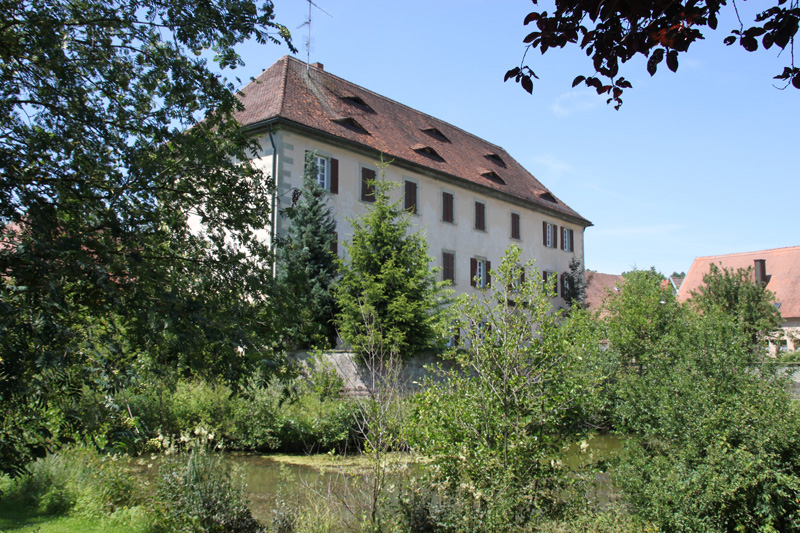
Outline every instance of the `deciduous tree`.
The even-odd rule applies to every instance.
[[[258,356],[271,320],[262,313],[270,278],[270,252],[255,235],[269,224],[269,180],[248,161],[255,146],[233,117],[240,104],[221,72],[240,63],[235,46],[250,37],[262,43],[288,41],[288,30],[273,21],[273,5],[243,0],[186,3],[169,0],[0,0],[0,228],[0,394],[4,420],[19,421],[14,406],[32,409],[28,434],[40,436],[39,444],[26,446],[18,428],[4,424],[0,431],[0,453],[3,470],[13,469],[34,453],[41,454],[54,433],[43,425],[52,398],[79,393],[82,384],[106,376],[108,386],[134,360],[232,376],[248,356]]]
[[[716,30],[722,9],[734,11],[738,24],[723,41],[728,46],[738,44],[751,53],[761,46],[767,50],[773,47],[786,51],[786,67],[774,77],[784,84],[800,89],[800,69],[794,62],[794,38],[797,33],[800,11],[797,0],[773,0],[763,5],[753,21],[742,20],[736,0],[632,0],[625,2],[605,2],[594,0],[555,0],[553,12],[537,11],[529,13],[524,20],[525,25],[533,24],[534,28],[523,40],[529,49],[539,50],[543,54],[554,49],[575,45],[585,51],[592,64],[592,73],[576,76],[572,87],[582,83],[604,96],[619,109],[624,90],[632,87],[631,83],[620,75],[621,65],[640,54],[647,58],[647,71],[653,76],[662,60],[673,73],[678,70],[680,54],[688,53],[691,44],[704,37],[705,29]],[[535,73],[526,63],[527,50],[521,65],[508,71],[505,80],[513,78],[528,92],[532,92]]]

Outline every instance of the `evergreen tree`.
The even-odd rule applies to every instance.
[[[567,280],[567,284],[565,288],[564,298],[573,310],[586,307],[586,284],[585,271],[581,262],[577,257],[573,257],[569,264],[569,272],[565,274]]]
[[[297,201],[292,207],[286,209],[284,213],[291,220],[288,235],[278,248],[278,279],[281,298],[285,305],[283,316],[285,320],[284,329],[287,341],[293,348],[308,348],[312,346],[329,348],[335,345],[336,333],[333,321],[336,307],[332,289],[337,276],[336,257],[334,251],[336,240],[336,226],[330,207],[326,204],[326,192],[318,186],[316,179],[318,168],[314,160],[314,152],[308,152],[306,156],[303,188]]]
[[[390,201],[389,192],[397,185],[382,179],[374,182],[375,200],[371,208],[366,214],[351,221],[353,228],[352,242],[345,243],[346,258],[340,262],[341,279],[336,289],[336,297],[340,310],[337,319],[340,336],[357,351],[362,353],[370,345],[392,346],[396,353],[407,355],[429,348],[442,333],[445,321],[444,306],[446,299],[442,291],[443,283],[436,281],[436,270],[429,269],[429,263],[432,259],[427,252],[427,243],[420,233],[409,234],[410,219],[399,203]]]

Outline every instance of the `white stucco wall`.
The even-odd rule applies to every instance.
[[[413,231],[422,230],[429,244],[429,253],[434,259],[431,266],[442,267],[442,251],[455,251],[455,284],[453,288],[456,293],[474,290],[470,284],[470,258],[477,257],[488,259],[494,268],[499,267],[501,258],[509,244],[517,244],[522,248],[522,261],[533,259],[539,269],[561,273],[569,271],[569,261],[576,255],[583,262],[583,228],[553,214],[543,212],[521,204],[513,199],[504,199],[470,184],[464,184],[411,170],[390,163],[383,171],[385,179],[399,183],[393,197],[402,199],[404,178],[418,183],[418,214],[412,216]],[[340,243],[352,237],[351,225],[348,220],[363,214],[371,204],[360,201],[361,171],[362,165],[374,169],[381,173],[380,162],[371,156],[284,129],[272,133],[277,149],[277,208],[281,210],[291,205],[292,189],[302,187],[305,150],[314,150],[323,156],[337,158],[339,167],[338,194],[330,194],[328,201],[335,215]],[[542,224],[543,220],[572,229],[574,233],[574,252],[544,247],[542,241]],[[272,172],[272,145],[268,135],[264,134],[260,139],[263,154],[256,162],[267,172]],[[442,191],[454,194],[454,223],[442,222]],[[474,204],[476,200],[486,203],[486,231],[474,230]],[[520,214],[520,240],[511,238],[511,211]],[[278,216],[278,235],[284,235],[287,227],[287,219]],[[564,302],[560,298],[554,304],[561,307]],[[340,244],[340,255],[345,248]]]

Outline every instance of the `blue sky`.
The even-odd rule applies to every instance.
[[[654,78],[646,73],[643,57],[624,66],[621,73],[635,85],[623,95],[624,104],[618,112],[590,90],[570,87],[576,74],[592,75],[591,65],[579,48],[529,53],[528,62],[540,78],[531,97],[514,82],[503,83],[504,72],[520,63],[528,30],[521,21],[535,6],[527,0],[440,0],[393,2],[382,0],[316,0],[312,12],[310,58],[331,73],[441,119],[503,147],[558,196],[595,225],[585,231],[586,267],[609,274],[653,266],[665,274],[688,270],[695,257],[799,245],[795,206],[799,202],[798,156],[800,91],[790,88],[782,91],[774,88],[772,77],[781,71],[789,52],[780,57],[775,49],[753,53],[721,44],[729,29],[739,26],[729,13],[720,19],[719,29],[693,45],[674,74],[663,64]],[[308,2],[301,0],[276,0],[276,20],[290,28],[300,59],[306,60]],[[232,72],[245,83],[288,52],[284,46],[249,44],[240,50],[247,66]],[[763,3],[748,2],[743,6],[750,12]]]

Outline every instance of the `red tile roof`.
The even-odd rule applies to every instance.
[[[723,268],[734,269],[753,267],[755,260],[761,259],[765,260],[768,283],[766,288],[775,294],[777,302],[781,303],[779,309],[784,320],[791,318],[800,318],[800,246],[760,251],[702,257],[695,259],[680,288],[678,298],[681,302],[689,299],[693,291],[697,291],[703,283],[703,277],[709,270],[710,264],[714,263]]]
[[[273,120],[281,120],[318,131],[384,154],[388,160],[404,161],[510,195],[550,211],[566,215],[582,226],[588,226],[592,224],[556,197],[542,184],[501,148],[449,124],[349,82],[290,56],[285,56],[242,89],[239,95],[245,109],[236,116],[243,125],[256,128]],[[498,177],[486,176],[488,170]],[[431,154],[429,148],[440,157]]]
[[[619,287],[624,283],[624,279],[622,275],[605,274],[597,272],[586,271],[586,303],[590,311],[595,311],[603,309],[606,299],[616,293],[615,289]]]

